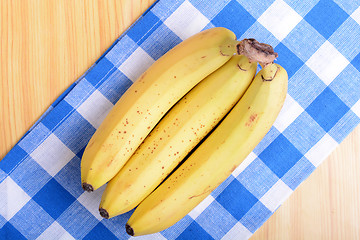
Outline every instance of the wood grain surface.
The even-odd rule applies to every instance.
[[[0,0],[0,133],[0,160],[4,157],[7,153],[44,112],[57,97],[90,67],[125,29],[129,27],[155,0],[34,0]],[[325,161],[290,197],[264,225],[250,239],[360,239],[360,127],[357,127]]]

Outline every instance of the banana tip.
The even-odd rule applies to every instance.
[[[126,226],[125,224],[127,234],[131,235],[129,236],[134,236],[134,231],[132,227],[127,223],[126,222]]]
[[[129,236],[134,236],[134,229],[131,229],[133,228],[129,226],[131,225],[127,224],[125,226],[127,234],[131,235]]]
[[[105,210],[107,209],[100,208],[99,210],[101,217],[108,219],[109,217],[109,213]]]
[[[85,191],[89,192],[93,192],[94,190],[93,186],[90,184],[84,182],[83,184],[82,182],[82,187]]]

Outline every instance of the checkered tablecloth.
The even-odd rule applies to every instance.
[[[110,47],[99,60],[58,99],[5,157],[0,163],[0,239],[128,239],[124,226],[132,212],[107,220],[102,219],[97,211],[103,188],[91,193],[83,193],[80,182],[80,160],[85,146],[107,113],[133,81],[164,53],[188,37],[204,29],[220,25],[234,31],[239,39],[251,37],[274,46],[279,55],[277,62],[287,70],[289,75],[289,85],[288,94],[282,111],[268,134],[233,174],[195,209],[174,226],[160,233],[135,239],[247,239],[268,219],[281,204],[319,165],[327,156],[355,127],[360,121],[360,48],[358,43],[360,36],[360,5],[359,1],[327,0],[284,1],[236,0],[217,1],[203,0],[159,0],[141,16],[139,20]]]

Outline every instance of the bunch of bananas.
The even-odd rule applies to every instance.
[[[126,232],[133,236],[149,234],[161,231],[173,225],[187,214],[204,199],[232,173],[268,132],[280,111],[286,96],[288,76],[284,68],[273,62],[277,55],[270,46],[249,38],[238,42],[234,33],[225,28],[218,27],[203,31],[187,39],[172,49],[159,59],[129,88],[112,109],[89,142],[84,152],[81,164],[82,187],[87,191],[93,191],[108,183],[101,199],[99,210],[102,217],[110,218],[137,208],[126,225]],[[256,75],[257,63],[261,64],[262,68]]]

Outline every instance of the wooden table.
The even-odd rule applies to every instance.
[[[155,1],[153,0],[45,0],[0,0],[0,87],[0,160],[8,152],[21,137],[59,95],[89,68],[125,29]],[[253,235],[252,239],[360,239],[360,127],[356,128],[314,173],[304,182],[264,225]]]

